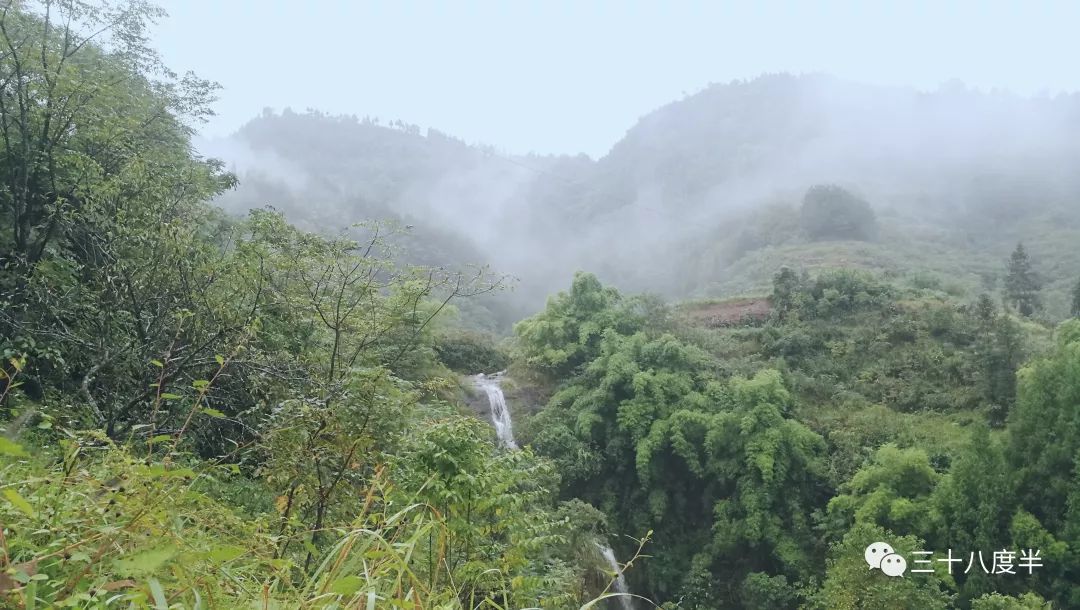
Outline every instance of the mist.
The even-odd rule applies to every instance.
[[[542,307],[545,297],[566,285],[575,270],[591,270],[623,289],[658,293],[670,297],[721,296],[727,268],[757,247],[747,244],[747,230],[764,209],[796,211],[806,190],[814,184],[841,184],[897,223],[921,224],[962,243],[983,230],[1002,231],[1021,212],[1070,211],[1079,187],[1073,168],[1080,141],[1080,106],[1077,95],[1026,97],[999,91],[980,92],[955,81],[932,91],[867,85],[826,76],[776,74],[711,86],[645,114],[604,156],[594,160],[585,155],[514,155],[400,121],[267,110],[230,137],[199,142],[202,153],[223,159],[240,177],[240,187],[218,201],[233,213],[268,205],[285,212],[291,221],[317,231],[336,231],[370,218],[390,218],[410,227],[406,240],[416,262],[441,265],[486,264],[517,279],[506,320]],[[781,241],[757,246],[778,246],[804,239],[796,231]]]
[[[0,530],[0,606],[313,607],[774,609],[831,608],[1080,608],[1080,435],[1080,76],[1068,67],[1080,6],[747,4],[383,3],[171,2],[177,19],[147,0],[9,0],[0,12]]]

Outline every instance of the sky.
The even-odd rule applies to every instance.
[[[191,71],[223,85],[214,118],[201,129],[206,138],[227,136],[266,108],[318,109],[328,113],[398,119],[518,155],[528,152],[603,155],[644,114],[709,85],[776,72],[831,74],[849,81],[932,89],[954,79],[983,90],[1004,89],[1026,96],[1080,91],[1080,72],[1073,61],[1080,56],[1080,39],[1073,30],[1080,19],[1080,2],[802,2],[756,0],[752,2],[535,1],[475,0],[429,2],[336,0],[157,0],[171,15],[153,28],[153,43],[173,70]]]

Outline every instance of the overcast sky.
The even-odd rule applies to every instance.
[[[766,72],[824,72],[855,81],[931,88],[955,78],[982,89],[1003,88],[1027,95],[1080,90],[1080,38],[1074,31],[1080,21],[1080,2],[796,2],[721,2],[551,1],[477,0],[433,2],[320,0],[158,0],[171,15],[155,28],[155,42],[170,67],[178,71],[192,70],[223,85],[217,116],[203,130],[208,137],[227,135],[266,107],[320,110],[415,123],[514,153],[584,153],[601,157],[641,115],[710,83],[750,78]]]

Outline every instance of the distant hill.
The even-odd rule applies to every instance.
[[[972,280],[1022,239],[1038,254],[1040,239],[1064,241],[1080,226],[1080,99],[1075,95],[1035,98],[974,91],[953,83],[932,92],[851,83],[825,76],[766,75],[752,80],[713,85],[643,116],[605,156],[595,161],[583,156],[514,156],[396,121],[388,125],[365,119],[288,112],[258,116],[232,137],[208,147],[237,167],[243,186],[222,201],[232,210],[270,203],[308,227],[328,229],[368,217],[389,217],[413,226],[403,244],[417,262],[486,262],[521,279],[518,291],[509,298],[504,322],[541,306],[543,296],[564,285],[575,269],[588,269],[626,290],[656,292],[675,297],[725,292],[762,284],[773,260],[799,258],[806,240],[793,216],[807,187],[822,183],[839,184],[871,203],[885,227],[881,243],[867,247],[879,261],[907,241],[934,243],[921,258],[898,260],[901,275],[916,264],[945,275],[962,268],[960,276],[945,278],[967,288],[983,285]],[[1054,252],[1047,252],[1058,283],[1080,270]],[[763,248],[787,248],[776,253],[742,260]],[[851,257],[827,258],[831,264],[847,264]]]

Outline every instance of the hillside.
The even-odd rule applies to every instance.
[[[266,111],[218,146],[225,162],[194,153],[195,126],[211,113],[214,84],[166,69],[145,35],[161,11],[146,3],[24,1],[0,10],[0,378],[0,605],[4,608],[261,609],[564,610],[855,610],[1039,610],[1080,607],[1080,198],[1077,97],[1027,99],[948,86],[931,93],[857,85],[819,76],[774,75],[709,87],[644,116],[605,157],[509,155],[396,121]],[[970,557],[968,569],[911,570],[925,553]]]
[[[209,146],[239,170],[241,187],[220,201],[237,212],[253,205],[272,204],[302,226],[327,230],[373,215],[395,218],[412,227],[402,240],[407,256],[420,263],[483,262],[518,279],[517,290],[493,305],[505,331],[509,321],[534,310],[576,270],[587,268],[624,290],[654,292],[672,297],[719,296],[759,288],[773,261],[799,259],[799,252],[753,252],[761,247],[797,245],[806,241],[793,217],[809,185],[839,183],[870,202],[887,229],[877,247],[867,246],[868,260],[838,254],[835,262],[904,274],[930,269],[969,288],[978,284],[972,278],[1000,262],[1018,241],[1067,243],[1080,227],[1080,182],[1068,161],[1080,145],[1080,101],[1074,96],[1032,99],[970,90],[954,83],[932,92],[858,85],[823,76],[772,75],[713,86],[647,114],[602,158],[515,156],[403,123],[377,124],[373,120],[287,112],[257,117],[230,139]],[[1034,246],[1037,258],[1049,267],[1047,276],[1080,272],[1080,262],[1062,248]],[[820,246],[808,249],[809,264],[818,265]],[[1053,315],[1063,316],[1062,298],[1054,297]]]
[[[977,578],[912,577],[890,589],[870,577],[856,550],[875,540],[905,535],[909,550],[1032,539],[1018,524],[1058,518],[1018,499],[1007,501],[1000,495],[1021,479],[1026,458],[1016,453],[1027,428],[1054,435],[1040,410],[1039,390],[1029,379],[1065,362],[1061,346],[1075,321],[1058,331],[1007,312],[986,297],[973,302],[946,292],[926,279],[905,282],[872,271],[821,268],[810,274],[774,273],[766,298],[691,301],[670,308],[619,293],[582,273],[541,312],[516,326],[515,400],[543,400],[543,409],[522,405],[515,409],[517,440],[556,461],[564,497],[583,499],[604,511],[618,532],[648,532],[651,559],[630,573],[630,588],[658,600],[678,599],[691,608],[715,607],[717,599],[738,608],[824,608],[881,603],[913,608],[976,608],[1002,589]],[[631,555],[636,542],[624,539],[615,551]],[[823,582],[819,589],[802,590],[793,582]],[[964,516],[971,511],[990,516],[988,523]],[[1038,528],[1045,545],[1059,535]],[[824,244],[829,250],[843,250],[843,244]],[[993,470],[975,469],[990,460]]]

